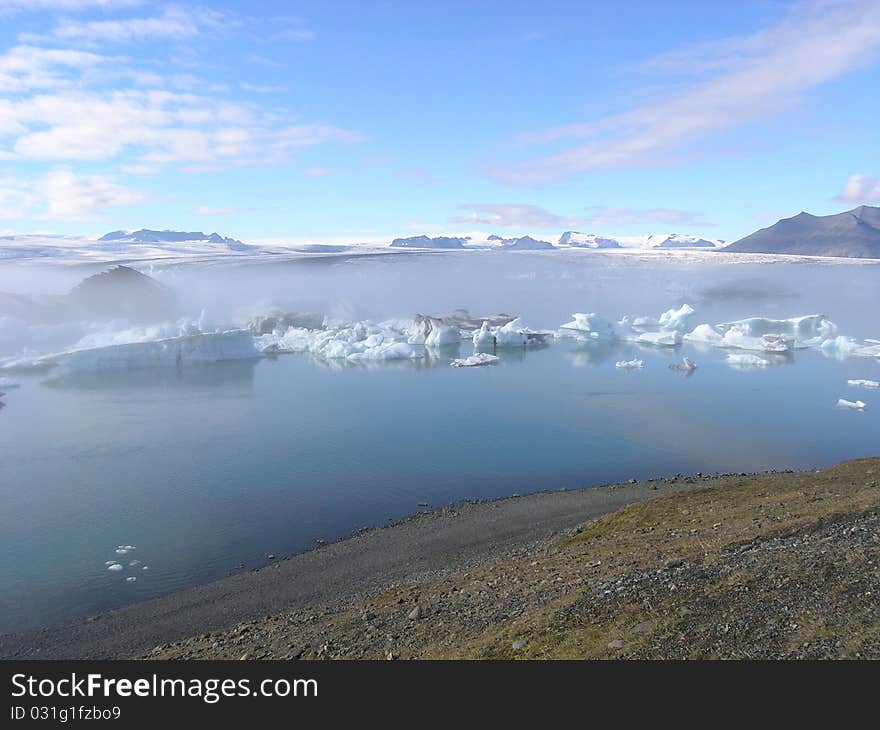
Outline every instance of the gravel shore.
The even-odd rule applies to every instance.
[[[716,481],[723,483],[729,477],[678,477],[649,482],[540,493],[423,512],[391,526],[369,530],[254,570],[78,621],[0,638],[0,658],[124,658],[141,655],[154,647],[209,632],[216,632],[246,621],[262,619],[283,610],[307,610],[314,605],[341,609],[384,589],[523,554],[558,539],[562,532],[636,501],[643,500],[665,492],[685,490]]]
[[[880,658],[880,459],[859,459],[817,472],[687,477],[510,498],[424,513],[391,527],[368,531],[261,569],[69,625],[0,639],[0,655],[8,657],[133,657],[177,659],[638,658]]]

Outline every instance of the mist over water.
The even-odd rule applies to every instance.
[[[700,471],[748,471],[771,468],[809,468],[877,452],[880,400],[847,386],[848,378],[880,379],[880,366],[874,358],[835,360],[816,349],[796,351],[757,371],[730,367],[726,351],[686,344],[676,348],[556,340],[543,348],[500,351],[498,366],[470,369],[449,368],[450,359],[472,353],[471,342],[429,353],[422,359],[362,364],[322,360],[307,353],[185,367],[15,374],[0,420],[0,633],[81,617],[265,563],[268,553],[280,556],[415,512],[422,501],[438,507],[454,501]],[[657,314],[687,302],[697,310],[693,323],[824,313],[852,338],[880,338],[880,270],[873,265],[723,264],[554,251],[546,254],[482,252],[317,258],[299,263],[141,268],[174,291],[177,309],[174,321],[84,319],[56,313],[46,319],[0,316],[0,358],[63,351],[85,340],[97,345],[133,328],[161,334],[174,331],[177,319],[201,323],[204,329],[237,327],[271,310],[316,313],[343,320],[402,318],[468,308],[473,315],[518,314],[530,328],[556,329],[575,312],[597,312],[609,319]],[[0,268],[0,292],[61,297],[96,268]],[[840,396],[867,400],[866,412],[844,412],[833,407]],[[700,365],[691,377],[668,368],[685,354]],[[621,371],[615,361],[642,358],[643,370]]]

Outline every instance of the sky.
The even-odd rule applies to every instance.
[[[481,2],[349,1],[148,2],[144,0],[0,0],[0,233],[49,232],[94,235],[117,229],[147,228],[214,231],[250,242],[326,242],[383,240],[396,236],[483,231],[554,238],[565,230],[620,235],[679,232],[733,240],[802,210],[822,215],[880,201],[880,2],[873,0],[605,1]]]

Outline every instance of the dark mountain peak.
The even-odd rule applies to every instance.
[[[868,258],[880,258],[880,208],[863,205],[852,210],[824,216],[816,216],[806,212],[779,221],[773,225],[755,232],[727,246],[724,251]]]

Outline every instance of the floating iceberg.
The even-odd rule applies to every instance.
[[[499,361],[499,357],[485,353],[477,353],[466,358],[454,359],[451,364],[454,367],[475,367],[489,365],[496,365]]]
[[[579,337],[587,337],[593,339],[602,340],[613,339],[618,336],[612,323],[596,313],[575,313],[571,322],[561,325],[560,330],[565,331],[561,334],[572,334]]]
[[[680,332],[674,330],[666,331],[662,330],[654,332],[642,332],[635,339],[638,343],[656,346],[660,346],[675,347],[682,343],[682,336]]]
[[[441,318],[417,315],[410,326],[408,332],[409,336],[407,340],[409,344],[424,345],[428,347],[439,347],[447,345],[459,344],[461,340],[461,332],[459,328],[445,323]]]
[[[745,354],[731,354],[727,356],[727,360],[728,364],[735,368],[742,369],[763,368],[771,365],[770,361],[757,355],[747,353]]]
[[[475,349],[479,351],[492,350],[499,348],[510,348],[544,344],[547,337],[554,333],[532,330],[524,326],[521,318],[516,318],[503,325],[493,327],[487,322],[483,322],[482,326],[472,334],[472,339]]]
[[[309,329],[292,327],[282,334],[273,333],[255,337],[255,347],[264,354],[308,352],[325,360],[371,361],[411,359],[423,357],[408,341],[414,334],[413,323],[409,321],[391,320],[376,324],[365,320],[354,324],[328,323],[324,329]]]
[[[775,353],[786,353],[796,348],[804,348],[822,345],[827,340],[835,335],[837,328],[833,322],[823,315],[809,315],[780,320],[757,317],[714,325],[704,324],[699,325],[683,337],[686,341],[705,344],[717,347]]]
[[[880,382],[872,380],[862,379],[851,379],[846,382],[851,386],[871,389],[875,389],[880,388]]]
[[[837,407],[843,409],[860,410],[864,410],[867,404],[860,400],[852,401],[840,398],[837,403]]]
[[[260,356],[251,333],[244,330],[233,330],[225,332],[202,333],[152,341],[118,344],[95,348],[76,350],[51,356],[51,360],[69,370],[129,369],[148,367],[164,367],[255,358]]]
[[[689,304],[684,304],[678,309],[670,309],[663,313],[659,318],[659,325],[662,329],[669,330],[674,330],[682,332],[685,330],[689,321],[696,312]]]
[[[644,361],[640,359],[634,359],[626,361],[617,361],[614,366],[619,369],[640,369],[644,367]]]
[[[107,566],[107,570],[114,571],[114,572],[123,570],[123,566],[119,563],[112,563]]]

